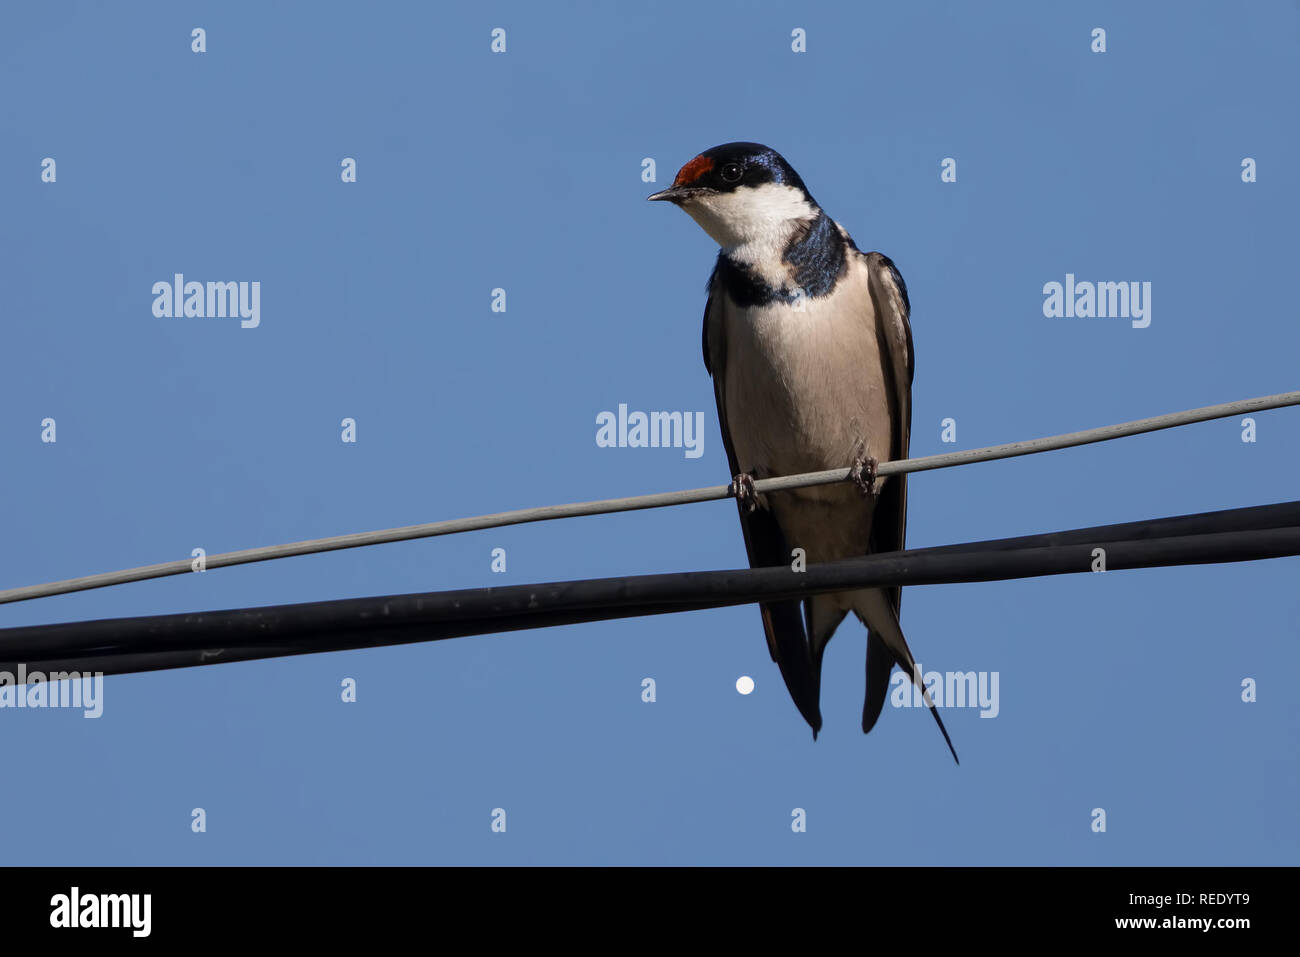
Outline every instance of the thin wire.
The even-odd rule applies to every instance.
[[[212,569],[288,557],[557,519],[655,508],[725,499],[732,495],[730,484],[688,490],[515,510],[484,515],[221,553],[205,557],[204,568]],[[1300,390],[1231,402],[1070,433],[988,447],[880,463],[877,474],[883,476],[939,469],[1067,448],[1256,411],[1300,405]],[[175,561],[0,591],[0,604],[188,573],[193,570],[189,558]],[[837,483],[847,480],[851,469],[845,468],[756,480],[755,491],[761,493]]]

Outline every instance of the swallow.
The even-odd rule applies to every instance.
[[[807,562],[822,562],[904,549],[907,512],[907,475],[877,476],[878,462],[908,457],[914,360],[908,291],[900,273],[888,256],[860,251],[847,231],[820,208],[797,173],[778,152],[760,144],[740,142],[713,147],[684,164],[670,187],[647,198],[674,203],[690,215],[721,248],[709,280],[702,335],[704,362],[711,378],[750,567],[790,565],[794,549],[803,549]],[[866,681],[862,725],[865,734],[875,726],[888,693],[892,667],[897,664],[916,682],[955,760],[957,753],[916,667],[899,621],[901,588],[867,588],[759,605],[769,650],[795,704],[816,737],[821,728],[820,685],[824,648],[850,610],[867,628]],[[853,482],[758,494],[753,480],[849,466]]]

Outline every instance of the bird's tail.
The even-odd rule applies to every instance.
[[[798,602],[776,602],[759,605],[771,655],[778,666],[791,697],[800,713],[811,727],[815,741],[822,724],[819,703],[819,680],[813,670],[802,618]]]
[[[819,700],[823,656],[825,648],[836,629],[847,613],[839,604],[835,595],[814,595],[804,601],[805,626],[808,639],[811,665],[811,677]]]
[[[862,725],[864,733],[869,732],[876,723],[888,693],[890,671],[895,663],[906,672],[919,687],[926,705],[933,716],[956,763],[960,763],[951,739],[929,693],[922,683],[896,613],[885,592],[878,589],[867,589],[855,594],[854,609],[859,618],[868,627],[868,639],[866,669],[866,689]]]

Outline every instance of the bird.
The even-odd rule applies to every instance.
[[[790,164],[777,151],[758,143],[734,142],[707,149],[682,166],[670,187],[647,197],[677,205],[721,247],[708,282],[702,334],[704,365],[710,375],[750,567],[789,565],[797,548],[808,562],[824,562],[904,548],[907,514],[907,475],[878,476],[878,462],[908,457],[914,361],[908,290],[899,270],[885,254],[860,251],[847,231],[820,207]],[[824,648],[850,610],[867,627],[866,682],[861,729],[868,734],[879,719],[895,664],[915,680],[956,762],[958,754],[917,669],[899,621],[901,589],[896,587],[862,589],[759,604],[767,643],[795,705],[816,736],[821,729],[820,688]],[[847,467],[853,481],[772,493],[756,493],[754,479]]]

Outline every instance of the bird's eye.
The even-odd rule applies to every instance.
[[[729,183],[736,183],[741,180],[743,173],[743,169],[738,163],[728,163],[721,168],[720,175],[723,181]]]

